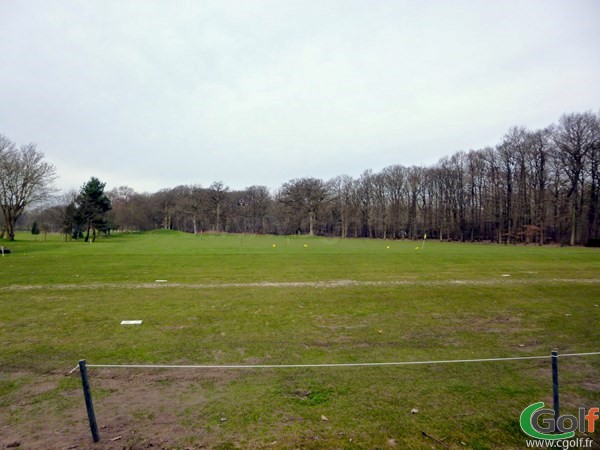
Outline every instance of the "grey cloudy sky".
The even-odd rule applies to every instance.
[[[59,188],[79,188],[92,174],[107,182],[109,188],[125,185],[148,192],[182,184],[224,182],[235,190],[259,183],[274,189],[292,178],[311,176],[327,179],[342,174],[357,176],[368,167],[377,170],[392,164],[431,164],[454,151],[496,145],[510,126],[521,125],[533,129],[549,125],[565,113],[599,109],[600,105],[600,1],[504,1],[358,1],[354,0],[126,1],[28,1],[4,0],[0,2],[0,132],[20,144],[34,141],[59,171]]]

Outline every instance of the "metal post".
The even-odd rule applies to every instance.
[[[94,443],[95,442],[99,442],[100,439],[94,410],[92,400],[91,393],[85,360],[79,360],[79,366],[81,377],[83,390],[86,406],[90,427]]]
[[[553,391],[553,398],[554,420],[557,422],[560,416],[559,395],[558,367],[558,352],[556,349],[552,351],[552,369]]]

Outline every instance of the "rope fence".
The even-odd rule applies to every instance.
[[[551,355],[541,355],[539,356],[505,357],[495,358],[462,359],[454,360],[407,361],[391,362],[342,363],[304,364],[264,364],[246,365],[240,364],[226,365],[173,365],[151,364],[85,364],[89,368],[118,368],[141,369],[251,369],[269,369],[302,368],[324,368],[347,367],[368,367],[391,366],[420,365],[487,362],[546,359],[553,357]],[[585,353],[576,353],[560,354],[561,358],[600,355],[600,352],[589,352]],[[79,364],[68,373],[71,374],[79,368]]]
[[[87,368],[142,369],[201,369],[212,370],[235,369],[283,369],[306,368],[372,367],[449,364],[496,362],[527,360],[538,360],[552,358],[553,406],[555,417],[559,417],[558,351],[552,350],[551,355],[467,359],[416,361],[381,362],[351,363],[298,364],[265,364],[193,365],[136,364],[87,364],[85,360],[80,360],[78,365],[70,371],[69,375],[79,369],[81,377],[84,396],[93,441],[97,443],[100,439],[93,406]],[[560,358],[595,356],[600,355],[600,351],[595,352],[575,353],[560,354]]]

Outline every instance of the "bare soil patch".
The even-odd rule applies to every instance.
[[[25,375],[29,381],[15,394],[11,394],[11,406],[0,408],[0,448],[39,449],[133,449],[210,448],[215,446],[215,437],[205,430],[203,412],[208,399],[202,394],[202,386],[207,384],[223,388],[240,375],[236,371],[214,372],[204,372],[162,369],[133,372],[120,369],[91,369],[90,376],[95,410],[101,439],[100,443],[92,443],[78,371],[68,376],[74,380],[68,387],[62,387],[66,375],[62,373],[42,374],[10,374],[4,376],[15,381]]]

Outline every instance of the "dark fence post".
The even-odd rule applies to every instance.
[[[99,442],[100,439],[94,410],[92,400],[90,387],[87,373],[86,360],[79,360],[79,366],[81,377],[83,390],[86,406],[90,427],[94,443],[95,442]]]
[[[552,350],[552,370],[553,392],[553,398],[554,420],[557,422],[560,416],[559,393],[558,367],[558,350]]]

